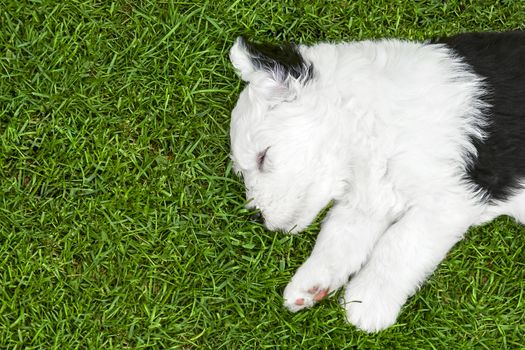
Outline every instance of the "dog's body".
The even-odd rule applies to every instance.
[[[260,210],[269,229],[298,232],[307,227],[327,204],[334,202],[324,221],[312,254],[298,270],[284,291],[285,306],[294,312],[311,305],[346,284],[344,304],[349,322],[366,331],[378,331],[393,324],[403,304],[433,271],[453,245],[461,239],[468,228],[506,213],[525,223],[525,32],[466,34],[424,43],[389,40],[307,46],[261,46],[238,39],[229,54],[242,79],[249,83],[241,95],[232,115],[231,136],[233,166],[243,175],[250,205]]]

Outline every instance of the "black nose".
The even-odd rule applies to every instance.
[[[250,220],[259,223],[264,223],[264,218],[261,212],[260,211],[250,215]]]

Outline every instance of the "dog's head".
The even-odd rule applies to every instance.
[[[260,210],[268,229],[298,232],[306,228],[335,195],[342,183],[337,178],[335,151],[337,144],[333,123],[330,119],[332,113],[329,92],[319,86],[315,62],[304,53],[308,48],[287,44],[278,46],[254,44],[239,37],[230,51],[230,58],[240,77],[247,83],[232,113],[231,130],[231,154],[236,172],[241,174],[245,184],[248,206]]]

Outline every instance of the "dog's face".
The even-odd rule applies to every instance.
[[[334,161],[332,157],[331,124],[326,122],[329,107],[322,92],[317,91],[313,65],[304,58],[295,46],[277,46],[265,47],[247,42],[240,37],[231,49],[230,57],[241,78],[248,83],[241,95],[232,113],[231,129],[230,133],[232,158],[236,172],[241,175],[245,183],[248,206],[260,210],[268,229],[299,232],[309,225],[317,215],[333,198],[337,189],[337,182],[334,178]]]

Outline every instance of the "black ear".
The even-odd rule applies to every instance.
[[[239,72],[243,80],[251,81],[252,72],[264,72],[270,75],[271,78],[278,83],[283,84],[290,78],[303,82],[306,82],[313,77],[313,65],[304,58],[295,44],[291,43],[285,43],[280,45],[262,44],[251,42],[240,36],[236,41],[230,52],[230,59]]]

